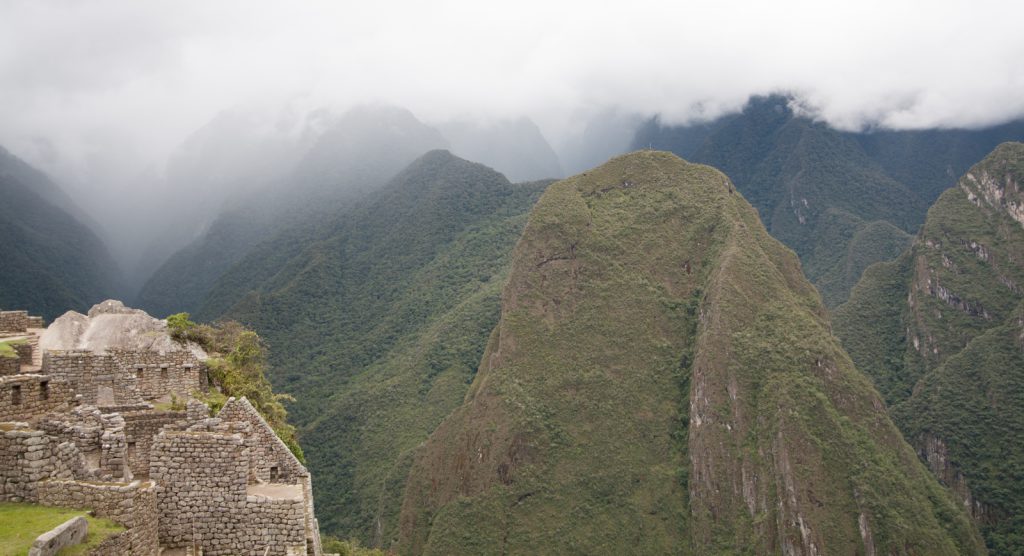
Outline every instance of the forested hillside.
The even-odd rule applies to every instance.
[[[972,164],[1002,141],[1024,139],[1024,121],[974,131],[956,130],[845,132],[794,113],[786,96],[753,97],[741,113],[690,126],[662,126],[657,119],[648,122],[635,133],[634,148],[667,149],[691,161],[710,164],[724,171],[759,212],[770,233],[798,253],[808,278],[819,288],[827,306],[834,307],[843,302],[865,268],[873,262],[892,259],[905,249],[922,221],[928,206]]]
[[[0,309],[24,309],[50,320],[70,309],[82,311],[110,296],[118,283],[117,268],[100,239],[83,221],[84,217],[67,196],[48,177],[0,147],[0,266]]]
[[[602,166],[550,186],[533,210],[513,256],[508,281],[501,294],[501,313],[465,402],[417,450],[402,509],[399,552],[413,554],[601,553],[614,554],[719,553],[798,554],[980,554],[981,542],[968,517],[917,459],[887,415],[881,398],[830,334],[827,313],[792,252],[768,235],[755,212],[720,171],[660,152],[643,151],[613,159]]]
[[[871,266],[851,294],[850,300],[836,311],[835,330],[859,368],[872,378],[892,408],[896,423],[939,478],[957,494],[978,521],[994,554],[1018,554],[1024,549],[1024,369],[1024,143],[1007,143],[1001,145],[937,199],[912,247],[894,261]]]
[[[443,148],[448,144],[436,130],[421,123],[409,111],[388,107],[358,107],[332,122],[290,173],[259,188],[229,199],[218,216],[203,235],[172,256],[155,272],[142,289],[136,304],[155,314],[164,314],[179,310],[196,312],[212,287],[223,274],[261,242],[289,230],[303,236],[323,218],[330,218],[336,211],[361,195],[378,188],[410,162],[430,149]]]
[[[388,545],[396,534],[397,515],[409,465],[410,453],[463,398],[499,312],[499,294],[506,275],[508,256],[521,231],[528,211],[547,183],[513,184],[489,168],[456,158],[443,150],[423,155],[384,187],[300,236],[295,229],[260,245],[233,267],[210,293],[200,315],[203,319],[225,315],[253,325],[270,345],[275,389],[295,395],[290,417],[298,425],[310,468],[314,472],[318,511],[324,531],[344,538],[353,537]]]

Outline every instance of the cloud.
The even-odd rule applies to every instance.
[[[630,0],[608,9],[592,2],[525,1],[501,4],[467,1],[426,2],[126,0],[8,0],[0,10],[0,142],[27,156],[50,161],[70,175],[84,168],[110,169],[107,161],[120,161],[126,175],[164,159],[186,136],[224,108],[281,101],[302,94],[311,102],[342,107],[358,102],[388,102],[406,106],[425,119],[533,117],[556,144],[588,114],[613,109],[621,113],[661,114],[671,122],[707,118],[739,108],[750,94],[784,91],[797,93],[814,115],[842,128],[873,126],[901,128],[984,126],[1024,115],[1024,4],[1006,1],[888,1],[834,2],[787,0],[772,2]]]

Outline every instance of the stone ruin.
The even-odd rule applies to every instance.
[[[322,556],[319,529],[314,515],[311,476],[246,398],[230,398],[213,418],[205,403],[190,397],[209,388],[204,352],[195,345],[180,345],[169,337],[165,323],[113,300],[94,306],[87,315],[69,312],[44,329],[42,321],[22,311],[0,311],[0,341],[18,340],[17,358],[17,366],[0,366],[0,501],[23,501],[45,505],[88,509],[125,527],[125,531],[108,539],[90,554],[155,555],[177,551],[182,554]],[[188,400],[185,410],[157,409],[172,397]]]

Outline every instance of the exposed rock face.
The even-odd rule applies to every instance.
[[[871,376],[890,404],[894,419],[936,477],[951,490],[980,525],[993,552],[1016,553],[1024,550],[1019,534],[1024,513],[1024,485],[1013,478],[1024,461],[1024,453],[1013,447],[1024,443],[1024,358],[1020,348],[1020,317],[1024,312],[1024,296],[1019,285],[1024,283],[1024,199],[1020,185],[1024,180],[1024,143],[1004,143],[968,171],[955,186],[942,194],[931,210],[913,246],[893,262],[871,266],[851,295],[850,302],[837,310],[835,329],[859,367]]]
[[[649,150],[619,157],[596,169],[552,185],[537,204],[513,256],[513,266],[502,296],[502,313],[465,402],[431,436],[416,454],[402,511],[400,552],[433,554],[494,553],[708,553],[744,547],[756,554],[971,554],[985,551],[967,517],[928,473],[887,416],[882,400],[834,340],[818,294],[802,275],[797,257],[767,234],[756,213],[721,172]]]
[[[165,321],[152,317],[142,310],[129,308],[119,301],[107,300],[92,307],[86,316],[71,310],[55,320],[40,337],[40,349],[59,351],[86,350],[99,353],[105,353],[111,350],[145,350],[163,352],[188,350],[201,360],[207,359],[207,355],[199,346],[192,344],[185,347],[170,338]]]

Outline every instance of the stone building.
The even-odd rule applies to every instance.
[[[0,373],[0,501],[24,501],[43,505],[86,508],[125,527],[125,531],[106,540],[92,555],[157,555],[168,549],[190,554],[322,556],[319,531],[314,513],[310,475],[246,398],[228,400],[215,418],[204,403],[189,398],[186,411],[158,409],[153,404],[174,395],[185,398],[208,387],[204,356],[199,350],[173,345],[160,321],[115,302],[104,302],[89,312],[89,317],[72,312],[55,321],[56,330],[43,330],[23,312],[3,311],[0,323],[6,337],[24,335],[28,353],[18,353],[18,371]]]

